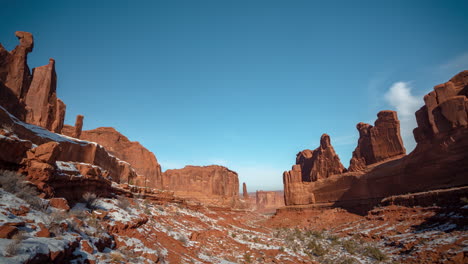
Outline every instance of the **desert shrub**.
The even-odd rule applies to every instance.
[[[123,256],[120,252],[114,251],[110,253],[110,256],[113,261],[118,262],[122,262],[124,261],[124,257]]]
[[[237,236],[236,233],[232,233],[231,235],[233,239],[234,238]]]
[[[247,263],[251,263],[252,260],[250,254],[246,253],[243,255],[243,257],[245,262]]]
[[[126,197],[122,196],[117,196],[117,206],[124,210],[127,210],[129,208],[130,204],[129,200]]]
[[[187,237],[183,235],[179,235],[177,239],[179,241],[184,245],[187,245],[188,243],[188,239]]]
[[[352,254],[356,254],[358,250],[359,246],[359,244],[355,241],[351,239],[347,240],[345,240],[341,241],[342,246],[348,253]]]
[[[359,263],[355,258],[349,257],[342,257],[338,259],[335,262],[335,263],[340,264],[354,264]]]
[[[387,256],[381,251],[377,248],[372,246],[367,246],[364,250],[363,254],[378,261],[383,261],[387,260]]]
[[[463,203],[468,204],[468,198],[466,197],[461,197],[460,199]]]
[[[258,237],[254,237],[253,240],[254,243],[258,243],[259,241]]]
[[[6,191],[11,193],[27,202],[32,208],[41,211],[46,211],[48,207],[48,204],[38,197],[38,192],[35,186],[34,186],[26,180],[25,176],[16,172],[3,170],[4,171],[0,171],[0,186]]]
[[[328,250],[326,249],[316,241],[314,240],[312,240],[308,242],[307,245],[305,252],[306,253],[312,254],[319,257],[322,256],[323,256],[328,253]]]
[[[83,194],[82,198],[84,202],[86,205],[86,207],[92,210],[96,209],[97,205],[97,195],[93,193],[87,192]]]
[[[18,252],[18,251],[21,247],[21,242],[27,238],[24,232],[19,232],[12,237],[12,242],[6,246],[5,251],[5,255],[8,256],[15,256]]]
[[[310,230],[306,232],[306,235],[309,237],[313,237],[319,239],[323,239],[324,237],[323,231]]]

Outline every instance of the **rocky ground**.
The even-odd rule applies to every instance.
[[[138,193],[131,198],[116,194],[113,198],[100,198],[90,194],[84,195],[81,201],[71,206],[63,199],[43,199],[38,197],[32,188],[16,173],[3,171],[0,208],[0,263],[222,263],[439,263],[462,263],[466,261],[468,234],[466,230],[468,205],[449,210],[437,206],[427,207],[407,207],[393,205],[374,209],[366,216],[352,215],[340,209],[322,210],[313,217],[302,211],[279,212],[276,216],[271,217],[248,211],[204,206],[180,200],[151,199]],[[116,193],[123,193],[130,188],[113,184]],[[5,179],[16,184],[7,184]]]

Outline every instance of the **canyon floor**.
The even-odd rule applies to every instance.
[[[144,196],[139,192],[129,192],[133,186],[112,184],[116,194],[113,198],[100,198],[88,193],[79,203],[69,206],[64,199],[47,200],[37,197],[32,188],[23,188],[21,175],[3,170],[3,178],[20,184],[21,189],[4,183],[0,193],[1,198],[0,207],[0,263],[466,263],[468,248],[467,218],[468,214],[468,202],[465,198],[454,206],[444,208],[436,206],[420,207],[409,207],[392,205],[376,208],[363,216],[352,214],[342,209],[287,208],[287,214],[281,209],[274,215],[265,215],[251,211],[206,206],[181,199],[167,199],[164,193],[153,192],[152,196]]]

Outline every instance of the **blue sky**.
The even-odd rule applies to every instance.
[[[296,153],[305,148],[317,148],[321,133],[330,133],[332,142],[344,165],[348,166],[358,135],[355,125],[359,122],[375,122],[377,111],[389,109],[399,110],[404,140],[409,151],[414,147],[411,131],[414,125],[414,111],[422,105],[422,96],[435,85],[446,81],[461,70],[468,69],[468,1],[179,1],[6,1],[1,4],[0,42],[8,49],[13,49],[17,42],[14,32],[18,30],[33,32],[36,46],[29,57],[30,68],[47,64],[49,57],[56,59],[58,78],[58,95],[67,105],[66,123],[73,124],[76,114],[85,114],[84,129],[91,129],[102,126],[113,126],[134,141],[138,141],[155,153],[163,169],[180,168],[187,164],[199,165],[222,164],[238,172],[241,182],[246,181],[250,191],[259,190],[282,189],[282,172],[289,169],[294,162]]]

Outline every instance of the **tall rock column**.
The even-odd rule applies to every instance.
[[[6,59],[7,67],[6,72],[7,72],[4,80],[5,86],[9,88],[18,98],[21,98],[27,90],[31,81],[31,76],[29,68],[27,64],[27,54],[31,52],[34,46],[34,42],[33,37],[31,33],[20,31],[15,32],[15,34],[19,39],[20,43],[9,55]]]
[[[76,138],[80,138],[82,132],[83,122],[84,116],[82,115],[77,115],[75,123],[73,137]]]
[[[56,96],[56,85],[57,79],[55,69],[55,61],[51,58],[48,65],[38,67],[33,70],[33,79],[25,97],[25,100],[27,112],[26,122],[40,126],[52,131],[54,122],[57,115],[57,105],[60,105]]]
[[[381,111],[377,114],[378,118],[375,122],[374,126],[364,123],[356,124],[360,135],[357,146],[353,153],[350,163],[349,171],[359,171],[364,169],[369,165],[391,158],[401,155],[406,153],[400,134],[400,123],[396,111]]]
[[[247,191],[247,187],[245,182],[243,182],[243,198],[245,199],[249,199],[249,196]]]
[[[334,149],[331,144],[330,137],[326,134],[322,134],[320,142],[320,146],[314,150],[304,150],[298,153],[296,157],[296,165],[292,166],[292,170],[284,172],[283,176],[284,192],[284,198],[286,205],[303,204],[315,203],[315,198],[313,193],[308,192],[304,185],[304,182],[311,182],[325,179],[333,175],[340,174],[346,171]]]

